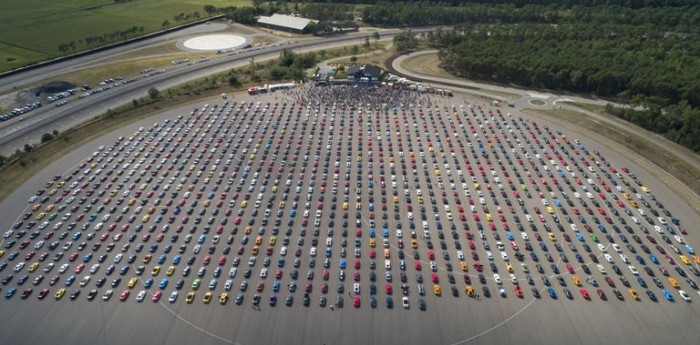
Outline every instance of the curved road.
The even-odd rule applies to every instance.
[[[403,68],[403,63],[407,60],[414,57],[436,53],[436,50],[427,50],[400,56],[392,61],[391,68],[398,74],[407,78],[452,87],[465,88],[470,93],[495,99],[502,99],[502,97],[490,94],[488,90],[513,94],[520,96],[518,100],[512,102],[515,108],[522,109],[527,108],[537,110],[541,110],[558,108],[570,110],[582,113],[599,122],[605,123],[628,132],[630,124],[616,118],[611,118],[567,104],[571,102],[590,104],[603,106],[610,102],[603,100],[597,100],[570,95],[564,96],[490,84],[455,78],[448,78],[424,74]],[[700,212],[700,196],[665,170],[631,150],[621,147],[603,136],[597,135],[599,142],[604,143],[634,159],[639,164],[644,165],[655,175],[661,179],[667,186],[688,197],[686,199],[696,212]],[[667,152],[676,156],[676,159],[685,161],[695,169],[700,171],[700,160],[698,156],[656,134],[652,134],[646,137],[652,144],[662,148]],[[533,104],[534,99],[542,102]]]
[[[8,155],[28,144],[38,142],[42,133],[65,130],[116,107],[146,95],[148,89],[154,87],[162,90],[201,77],[248,64],[249,58],[254,57],[258,62],[277,57],[281,49],[290,48],[298,52],[331,48],[348,44],[352,42],[364,40],[367,32],[357,32],[341,36],[316,38],[285,45],[279,45],[261,50],[250,51],[231,56],[222,56],[207,62],[173,68],[163,73],[107,90],[76,102],[69,103],[59,108],[55,108],[33,116],[28,116],[25,120],[0,129],[0,154]],[[0,81],[0,91],[5,90],[14,82],[36,78],[47,79],[53,74],[65,72],[65,68],[73,68],[81,64],[90,63],[111,51],[96,53],[94,57],[84,57],[35,70],[9,77]],[[136,43],[132,46],[114,48],[121,50],[126,48],[133,49],[141,47],[148,42],[153,43],[162,41],[163,37]],[[404,31],[400,29],[382,30],[383,40]],[[433,30],[433,28],[420,28],[412,30],[417,33]]]

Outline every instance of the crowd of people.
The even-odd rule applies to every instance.
[[[368,107],[374,109],[385,107],[424,106],[432,106],[431,96],[409,89],[373,84],[354,84],[322,85],[308,84],[298,88],[283,91],[286,98],[291,100],[295,103],[300,103],[312,107],[327,104],[342,107]]]

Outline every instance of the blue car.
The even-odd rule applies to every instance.
[[[647,284],[646,283],[641,277],[637,277],[637,280],[641,287],[646,288],[647,288]]]
[[[510,241],[514,241],[514,236],[512,232],[508,231],[507,233],[506,231],[506,236]]]
[[[340,269],[345,269],[346,267],[346,260],[344,259],[340,259],[339,265]]]
[[[386,306],[388,309],[392,309],[393,307],[393,300],[391,296],[387,296],[386,299]]]
[[[181,260],[181,256],[179,255],[178,255],[174,257],[172,261],[173,265],[177,265],[179,264]]]
[[[280,286],[280,285],[279,281],[275,280],[273,283],[272,288],[274,292],[279,292]]]
[[[662,293],[666,299],[670,302],[674,302],[674,299],[672,295],[668,290],[664,289],[663,288]]]
[[[693,255],[695,254],[694,250],[688,245],[685,245],[684,248],[688,254]]]
[[[376,235],[375,230],[372,228],[370,228],[369,233],[370,238],[374,238]]]
[[[66,279],[65,284],[68,287],[72,285],[75,280],[76,279],[74,275],[72,275]]]
[[[652,263],[659,265],[658,264],[660,263],[658,259],[655,255],[651,254],[650,253],[649,257]]]
[[[151,288],[151,285],[152,287],[154,281],[153,278],[148,278],[144,283],[144,287],[147,289]]]
[[[157,259],[158,264],[163,264],[166,260],[166,256],[163,254],[159,256],[158,261]]]
[[[83,257],[83,261],[85,262],[89,262],[93,256],[93,253],[91,252],[87,254]]]
[[[576,232],[576,236],[579,241],[581,242],[585,242],[585,238],[584,237],[580,232]]]
[[[375,296],[373,295],[371,296],[370,297],[370,305],[372,309],[373,307],[373,309],[377,307],[377,300]]]
[[[166,278],[164,278],[160,281],[159,286],[160,289],[164,289],[166,288],[168,284],[168,279]]]
[[[17,288],[15,287],[13,287],[6,291],[5,296],[6,299],[9,299],[13,297],[17,290]]]
[[[547,291],[549,295],[552,299],[557,299],[557,295],[555,291],[552,287],[548,287],[547,290]]]
[[[383,228],[382,234],[383,232],[383,237],[386,238],[390,237],[389,236],[389,230],[385,228],[384,230]]]

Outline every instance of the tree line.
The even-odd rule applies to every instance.
[[[474,79],[516,84],[528,87],[562,90],[595,95],[640,105],[643,111],[638,111],[631,108],[610,108],[608,112],[659,134],[700,153],[700,24],[700,6],[681,9],[666,8],[653,11],[628,9],[604,6],[587,11],[569,11],[558,19],[497,23],[494,16],[485,23],[458,24],[454,29],[428,33],[423,37],[425,44],[438,49],[442,67],[454,74]]]

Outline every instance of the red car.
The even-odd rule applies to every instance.
[[[49,289],[45,288],[46,289],[41,290],[37,297],[39,300],[43,300],[49,293]]]
[[[422,268],[421,263],[420,261],[416,261],[415,260],[414,265],[416,271],[421,271]]]
[[[120,295],[120,301],[126,301],[128,298],[130,294],[130,290],[126,289]],[[158,292],[160,292],[159,290]],[[155,299],[155,296],[154,297]]]
[[[431,279],[433,283],[437,283],[439,282],[439,278],[436,272],[432,272],[431,275]]]
[[[591,299],[590,298],[590,295],[586,288],[580,288],[580,292],[583,298],[587,300]]]
[[[385,286],[385,292],[389,295],[391,295],[393,291],[391,284],[387,283]]]
[[[598,289],[596,290],[598,295],[601,299],[602,300],[607,300],[607,298],[603,290],[602,289]]]
[[[152,301],[154,302],[158,302],[160,299],[162,295],[162,292],[159,290],[153,294]],[[128,298],[128,293],[127,296]],[[123,293],[122,294],[123,296]],[[121,297],[120,298],[121,300]]]
[[[355,308],[359,308],[360,306],[360,300],[359,296],[355,295],[353,298],[353,304]]]

